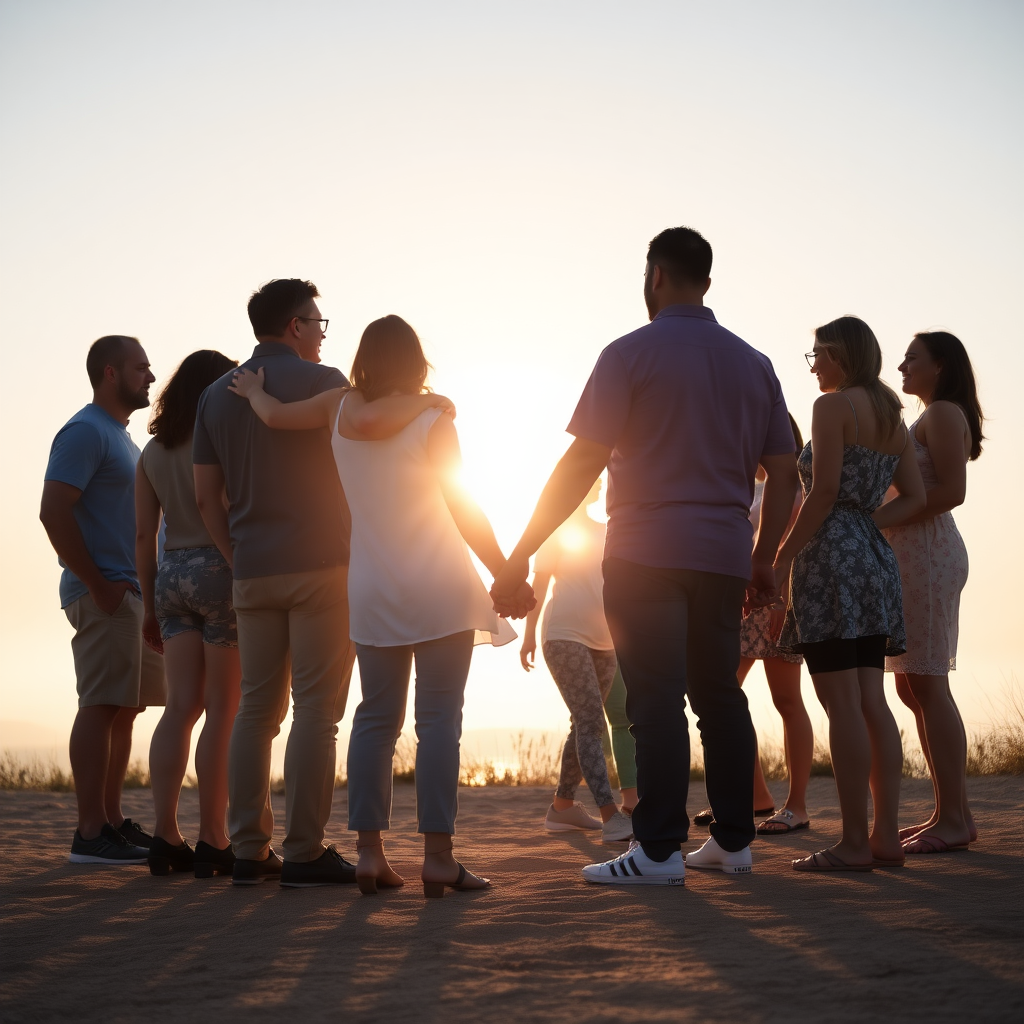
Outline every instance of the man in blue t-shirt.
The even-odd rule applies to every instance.
[[[162,658],[142,641],[143,612],[134,562],[135,523],[134,482],[139,450],[125,430],[131,413],[149,405],[149,388],[155,379],[145,352],[136,338],[115,335],[102,337],[90,347],[86,362],[94,399],[63,426],[52,443],[39,515],[63,569],[60,586],[61,605],[75,630],[72,645],[77,681],[79,708],[69,741],[79,818],[70,857],[72,863],[145,864],[150,835],[121,813],[121,794],[130,756],[134,718],[147,706],[166,703]]]
[[[665,230],[649,243],[644,292],[650,323],[611,343],[600,355],[567,430],[576,438],[550,478],[528,527],[491,590],[499,613],[522,612],[529,557],[580,502],[599,474],[608,466],[608,525],[603,569],[605,610],[627,692],[627,712],[635,739],[639,800],[631,816],[638,845],[617,859],[583,868],[586,881],[610,884],[682,884],[685,871],[679,845],[688,838],[686,800],[690,763],[686,699],[696,713],[703,746],[708,795],[715,818],[707,844],[686,858],[686,865],[735,873],[751,871],[750,843],[754,836],[752,786],[755,740],[746,700],[737,680],[741,607],[775,603],[777,592],[773,564],[798,486],[793,437],[780,385],[768,359],[718,323],[702,300],[710,285],[711,247],[698,232],[682,227]],[[748,518],[758,464],[767,474],[756,546]]]

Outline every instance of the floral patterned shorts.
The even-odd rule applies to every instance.
[[[237,627],[232,601],[233,572],[216,547],[176,549],[165,551],[155,582],[155,609],[164,642],[187,631],[201,631],[204,643],[215,646],[237,648]]]

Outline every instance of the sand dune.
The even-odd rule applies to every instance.
[[[839,832],[832,780],[813,779],[810,803],[814,828],[795,837],[757,841],[753,876],[688,873],[685,889],[590,887],[581,882],[578,866],[612,851],[584,835],[548,835],[539,826],[550,793],[538,789],[463,789],[457,853],[472,868],[493,877],[494,890],[425,902],[417,878],[412,788],[397,789],[391,850],[408,887],[370,899],[354,888],[286,890],[274,885],[237,889],[222,879],[152,878],[145,868],[70,867],[65,860],[74,820],[74,800],[64,795],[0,792],[5,854],[0,870],[3,925],[0,1015],[6,1022],[61,1020],[152,1020],[533,1021],[1016,1021],[1024,1018],[1022,779],[988,778],[968,780],[983,836],[968,853],[914,858],[909,868],[863,875],[804,876],[789,871],[789,859],[829,844]],[[906,782],[905,820],[922,815],[931,791],[927,782]],[[349,854],[353,837],[344,830],[346,793],[338,791],[329,835]],[[128,813],[151,823],[148,791],[128,794]],[[196,797],[184,794],[182,819],[186,834],[196,834]],[[693,787],[691,811],[704,796]],[[702,839],[696,828],[687,849]]]

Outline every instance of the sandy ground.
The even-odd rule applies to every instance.
[[[983,836],[970,852],[913,858],[910,868],[857,875],[802,875],[790,871],[789,861],[832,842],[839,828],[832,780],[811,783],[811,831],[755,843],[755,874],[745,877],[689,872],[685,888],[601,888],[582,883],[578,867],[616,851],[582,834],[547,834],[539,827],[550,794],[539,789],[463,789],[457,852],[467,865],[492,877],[495,888],[481,894],[451,893],[442,901],[425,901],[418,885],[412,787],[397,788],[391,848],[394,862],[410,881],[404,889],[362,898],[354,886],[288,890],[271,883],[239,889],[223,879],[153,878],[145,867],[113,869],[71,866],[65,862],[74,822],[74,800],[68,795],[0,792],[5,852],[1,868],[0,1016],[5,1021],[271,1020],[410,1021],[1019,1021],[1024,1019],[1023,779],[989,778],[969,781]],[[930,784],[913,780],[905,785],[905,821],[918,820],[928,804]],[[329,833],[346,854],[353,850],[353,837],[345,831],[346,793],[338,791]],[[128,794],[126,812],[150,823],[148,790]],[[198,801],[186,792],[181,817],[186,835],[195,835]],[[703,807],[703,788],[693,786],[690,811]],[[694,829],[686,850],[699,845],[702,830]]]

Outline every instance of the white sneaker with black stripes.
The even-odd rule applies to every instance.
[[[626,852],[614,859],[603,863],[587,865],[582,870],[584,880],[596,884],[684,885],[685,868],[681,852],[676,850],[665,862],[654,862],[645,854],[639,842],[634,840]]]

